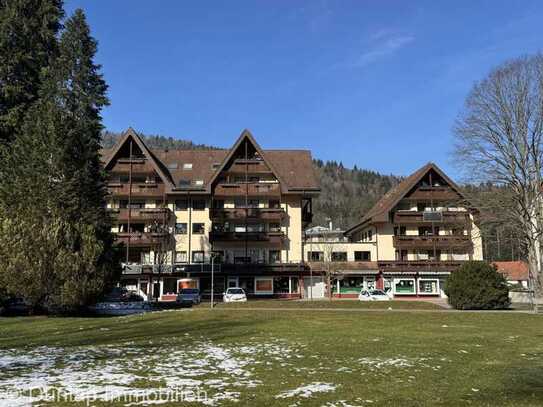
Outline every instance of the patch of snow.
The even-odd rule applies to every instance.
[[[294,397],[309,398],[315,393],[323,393],[335,391],[337,387],[336,385],[329,383],[314,382],[313,383],[290,390],[281,393],[275,396],[276,399],[281,399]]]

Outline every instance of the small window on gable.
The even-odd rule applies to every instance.
[[[219,168],[220,167],[220,163],[213,163],[211,166],[212,169],[215,170]]]
[[[168,169],[176,169],[178,168],[178,164],[176,163],[168,163],[167,166]]]
[[[195,185],[200,186],[204,184],[203,180],[195,180],[194,183]]]
[[[192,170],[192,168],[193,164],[191,163],[184,163],[183,166],[183,170]]]
[[[191,183],[191,181],[186,179],[180,179],[179,182],[179,187],[189,187]]]

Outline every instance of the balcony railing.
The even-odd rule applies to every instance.
[[[134,208],[130,209],[126,208],[109,208],[108,211],[119,221],[124,221],[128,220],[129,211],[130,211],[130,219],[134,220],[149,221],[168,221],[174,213],[168,208]]]
[[[281,243],[285,240],[285,236],[283,232],[222,232],[214,231],[209,234],[209,240],[212,242],[243,242],[248,241],[255,242],[262,241],[260,242]]]
[[[122,183],[118,183],[110,182],[107,186],[109,194],[116,196],[127,196],[130,194],[135,197],[162,197],[165,191],[164,184],[160,183],[133,183],[130,192],[130,184]]]
[[[116,239],[117,243],[124,243],[125,245],[130,244],[130,246],[154,246],[166,243],[171,238],[171,234],[167,233],[157,233],[135,232],[120,232],[116,234]]]
[[[469,220],[469,215],[467,212],[447,211],[397,211],[394,215],[394,223],[399,224],[428,224],[434,222],[434,223],[451,224],[466,224]]]
[[[270,221],[279,221],[283,220],[287,213],[281,208],[223,208],[221,209],[212,209],[210,215],[211,219],[215,221],[223,221],[247,219]]]
[[[438,200],[453,201],[457,201],[461,199],[459,195],[453,190],[449,187],[442,186],[438,187],[429,187],[419,187],[407,197],[403,199],[416,200]]]
[[[279,183],[222,183],[215,186],[214,195],[217,197],[242,197],[246,195],[257,197],[274,197],[278,198],[281,194]]]
[[[130,159],[126,158],[124,159],[120,159],[116,162],[111,171],[113,173],[121,173],[125,174],[130,172],[130,166],[133,173],[143,174],[147,174],[154,173],[155,169],[153,165],[147,159],[143,158],[134,158]]]
[[[399,236],[394,236],[393,243],[395,247],[408,248],[427,248],[438,247],[442,248],[453,247],[468,247],[472,245],[472,243],[469,236],[465,235],[430,235],[420,236],[403,235]]]

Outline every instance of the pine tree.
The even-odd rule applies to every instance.
[[[93,61],[97,45],[92,37],[83,12],[79,9],[66,23],[66,27],[59,41],[59,55],[51,65],[41,84],[40,98],[28,111],[21,133],[12,144],[9,154],[4,154],[7,165],[0,168],[0,174],[6,181],[0,188],[0,211],[4,213],[0,226],[0,283],[11,293],[23,296],[35,307],[42,305],[49,309],[74,310],[92,301],[113,282],[119,269],[108,217],[105,208],[105,185],[99,157],[101,125],[100,111],[108,102],[106,95],[107,86]],[[40,197],[29,205],[28,196]]]
[[[57,43],[56,36],[61,27],[60,21],[63,15],[62,0],[0,0],[0,142],[11,142],[14,138],[16,132],[22,124],[25,114],[29,107],[37,98],[43,72],[57,52]]]

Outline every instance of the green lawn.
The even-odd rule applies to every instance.
[[[251,300],[244,303],[240,302],[236,303],[219,303],[215,306],[219,309],[226,308],[272,308],[317,309],[325,309],[329,308],[340,309],[409,309],[440,310],[445,309],[438,305],[424,301],[408,301],[404,300],[386,301],[367,301],[367,302],[350,299],[343,299],[339,300],[335,299],[331,301],[327,300],[304,301],[294,300]],[[200,307],[209,307],[209,303],[203,303]]]
[[[90,385],[102,398],[106,391],[128,392],[140,389],[180,388],[184,391],[198,388],[207,393],[209,404],[224,406],[459,406],[543,406],[543,316],[522,313],[400,312],[389,311],[359,312],[323,311],[307,312],[228,309],[223,305],[213,312],[205,308],[160,312],[137,316],[114,318],[0,318],[0,394],[44,384],[68,391],[79,397],[88,394]],[[90,405],[112,405],[96,401]],[[197,402],[182,405],[202,405]]]

